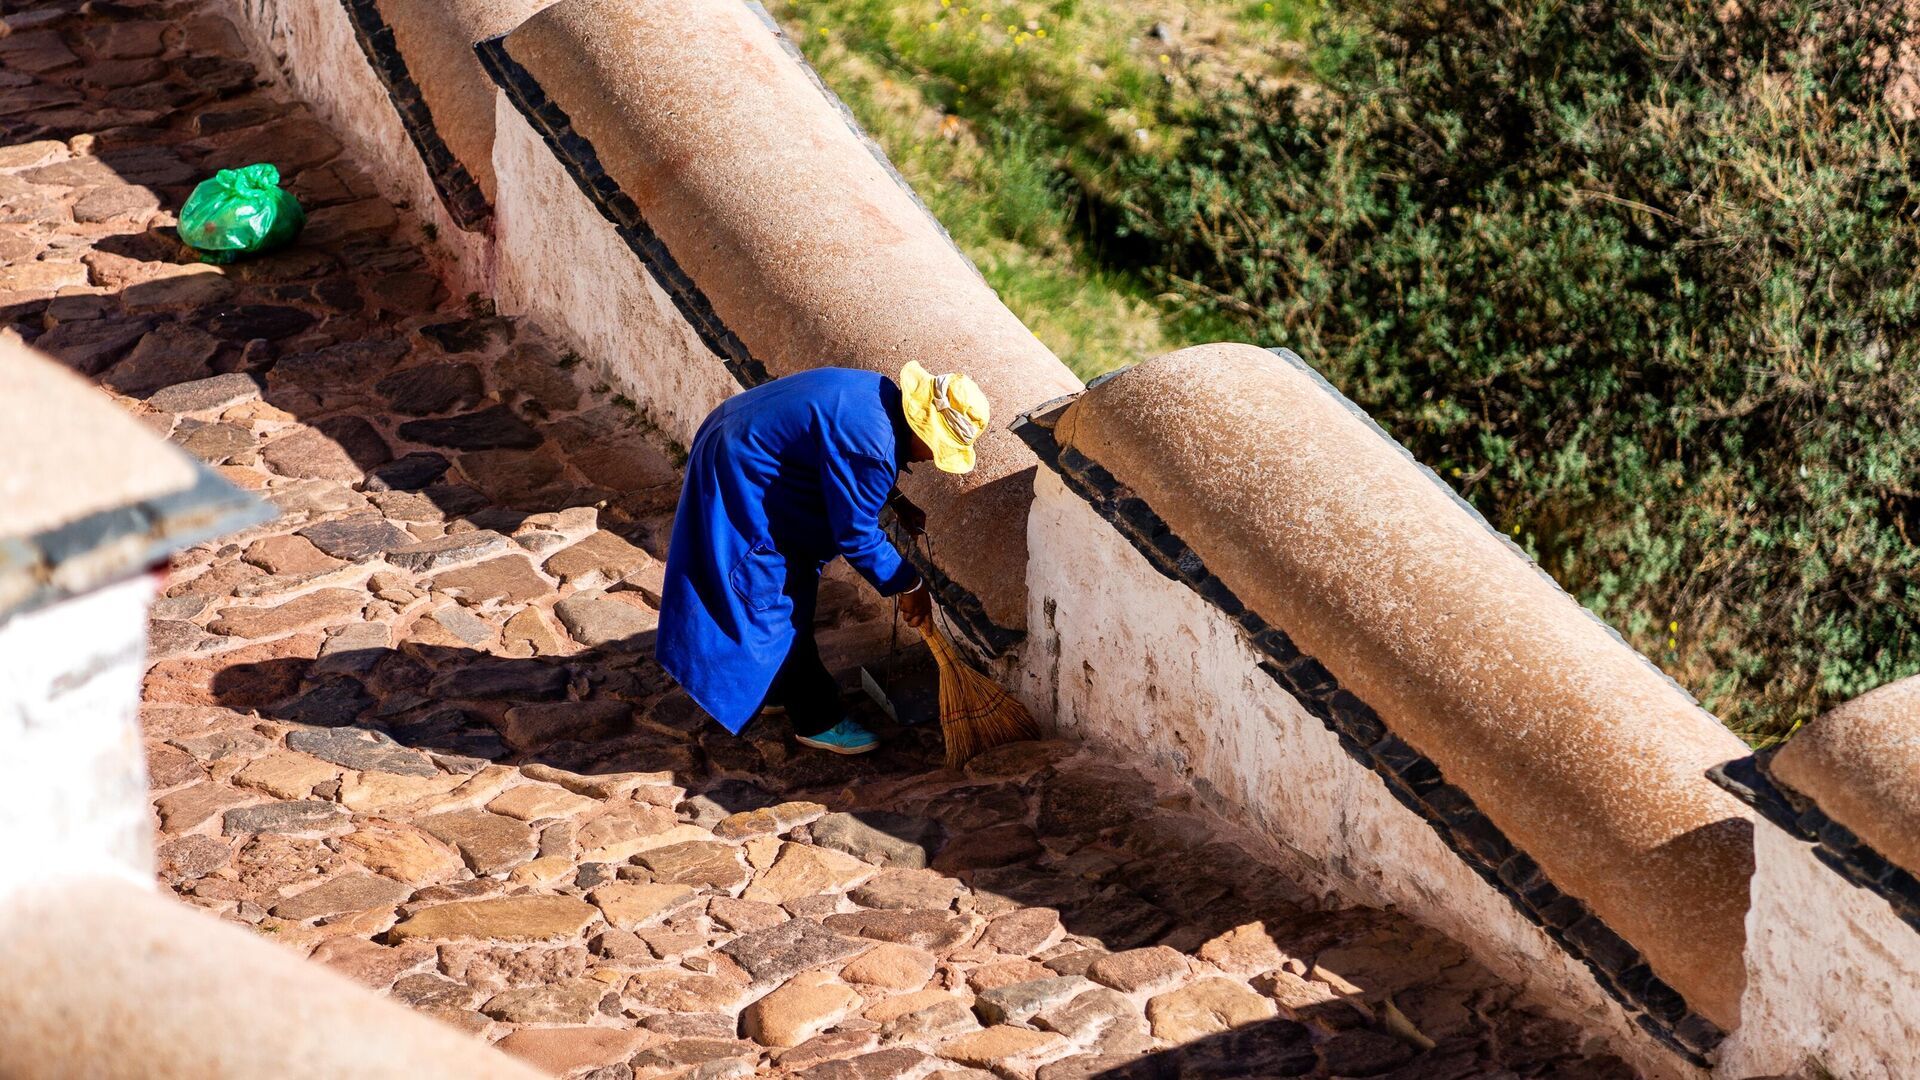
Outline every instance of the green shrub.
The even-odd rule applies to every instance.
[[[1216,88],[1171,152],[1121,161],[1106,193],[1121,224],[1111,246],[1132,253],[1163,286],[1235,320],[1258,340],[1294,347],[1537,556],[1560,581],[1746,734],[1773,737],[1834,701],[1920,669],[1920,277],[1920,144],[1884,101],[1882,56],[1904,28],[1894,2],[1764,0],[1743,6],[1638,0],[1461,4],[1440,0],[1354,0],[1315,28],[1316,86]]]

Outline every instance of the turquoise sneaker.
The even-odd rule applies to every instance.
[[[825,732],[809,736],[796,736],[797,742],[809,747],[843,755],[858,755],[874,750],[879,746],[879,739],[861,724],[849,719],[840,722]]]

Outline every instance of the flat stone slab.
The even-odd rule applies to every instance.
[[[397,372],[379,381],[373,389],[385,398],[396,412],[411,416],[426,416],[469,408],[481,401],[485,392],[484,382],[478,368],[470,363],[428,365]]]
[[[678,911],[697,899],[698,893],[686,885],[617,883],[601,886],[588,895],[588,899],[600,908],[609,924],[623,930],[631,930],[657,922]]]
[[[643,550],[610,531],[600,530],[548,557],[544,568],[565,583],[584,589],[600,588],[623,581],[628,576],[651,564],[655,560]]]
[[[345,824],[348,818],[337,805],[324,801],[284,801],[229,810],[223,815],[223,834],[230,836],[263,833],[300,833],[335,829]]]
[[[393,907],[411,895],[411,887],[389,878],[367,873],[342,875],[312,889],[293,895],[273,906],[271,913],[277,917],[294,921],[302,921],[328,916]]]
[[[416,451],[367,471],[365,487],[369,492],[392,491],[420,491],[440,480],[452,465],[444,455],[426,451]]]
[[[718,951],[734,960],[758,983],[779,983],[800,972],[824,966],[857,954],[868,947],[865,943],[833,932],[816,922],[806,919],[792,919],[773,927],[744,935],[721,947]]]
[[[262,638],[276,636],[306,628],[343,622],[358,618],[366,602],[364,592],[346,589],[327,589],[301,596],[275,607],[233,607],[222,609],[216,618],[208,623],[208,630],[217,634],[247,638]]]
[[[975,998],[974,1009],[984,1025],[1023,1023],[1042,1011],[1068,1002],[1094,987],[1093,983],[1081,977],[1053,977],[1015,983],[984,991]]]
[[[208,412],[223,410],[239,403],[256,399],[260,396],[262,387],[253,375],[236,372],[160,387],[147,397],[146,404],[156,409],[177,413]]]
[[[416,751],[399,746],[391,739],[375,733],[353,728],[332,729],[289,732],[287,739],[287,747],[338,765],[362,771],[378,771],[429,778],[438,774],[438,770],[428,758]]]
[[[471,530],[450,534],[444,537],[394,548],[387,553],[387,561],[397,567],[416,572],[429,572],[457,565],[474,562],[512,550],[511,541],[502,534],[488,530]]]
[[[567,896],[530,895],[449,903],[422,909],[396,925],[387,935],[396,942],[420,939],[458,940],[467,939],[513,941],[541,941],[577,937],[600,916],[597,908],[583,901]]]
[[[638,639],[654,630],[658,624],[658,615],[636,597],[631,600],[596,589],[573,594],[555,605],[554,612],[573,638],[581,644],[590,647],[626,644],[639,645]]]
[[[870,810],[854,813],[830,813],[812,825],[814,843],[887,867],[917,868],[928,866],[930,850],[937,849],[941,828],[935,821],[885,811]]]
[[[365,516],[324,522],[303,528],[296,533],[312,542],[316,548],[333,557],[355,562],[373,558],[413,544],[414,536],[384,518]]]
[[[421,828],[459,851],[475,874],[489,875],[503,871],[532,859],[538,852],[537,838],[525,823],[483,811],[471,810],[432,815],[418,820]]]
[[[529,449],[539,446],[543,440],[539,432],[506,406],[495,406],[486,410],[442,419],[418,420],[399,425],[398,432],[401,438],[414,442],[462,450]]]
[[[528,559],[515,555],[509,555],[467,567],[444,572],[431,579],[433,587],[469,605],[476,606],[488,604],[522,604],[547,594],[552,590],[552,584],[535,570]]]

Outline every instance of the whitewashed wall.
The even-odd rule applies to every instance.
[[[144,668],[148,607],[156,588],[152,578],[144,575],[0,621],[0,838],[5,838],[5,857],[0,859],[0,901],[22,887],[76,875],[115,875],[151,887],[154,869],[146,771],[137,720],[138,698]]]
[[[1920,937],[1878,896],[1854,886],[1816,859],[1812,846],[1763,821],[1755,830],[1756,869],[1747,924],[1747,983],[1742,1002],[1742,1026],[1723,1047],[1718,1075],[1732,1080],[1759,1077],[1836,1077],[1851,1080],[1907,1080],[1920,1075]]]
[[[709,411],[741,387],[704,344],[604,215],[590,202],[546,144],[502,93],[496,95],[494,166],[499,188],[495,219],[498,249],[496,304],[502,314],[526,316],[564,338],[607,379],[640,404],[655,423],[685,446]]]
[[[1233,624],[1190,589],[1159,574],[1131,544],[1048,469],[1040,469],[1029,527],[1029,628],[1019,688],[1035,714],[1052,716],[1061,734],[1110,747],[1117,756],[1190,782],[1215,812],[1272,840],[1291,869],[1351,903],[1395,908],[1461,943],[1493,972],[1523,987],[1536,1004],[1600,1037],[1650,1078],[1700,1075],[1630,1021],[1587,971],[1473,872],[1423,820],[1397,803],[1380,779],[1345,753],[1334,735],[1259,668],[1257,656]]]

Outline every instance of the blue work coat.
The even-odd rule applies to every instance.
[[[656,640],[656,658],[706,712],[735,734],[756,715],[797,633],[811,633],[819,575],[833,556],[843,557],[884,596],[904,591],[919,580],[879,526],[878,517],[912,446],[896,384],[883,374],[825,367],[783,377],[730,398],[705,418],[690,450],[668,554]]]

